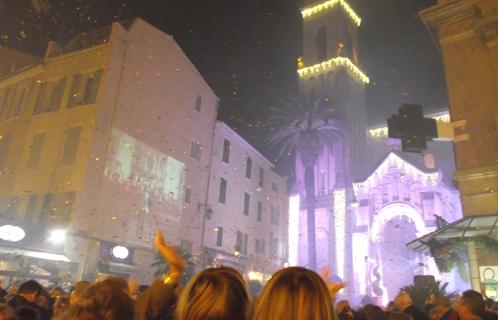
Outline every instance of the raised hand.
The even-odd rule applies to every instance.
[[[163,257],[170,265],[170,272],[178,272],[183,273],[184,268],[185,270],[186,263],[185,261],[175,248],[166,244],[162,233],[158,230],[155,237],[155,247]]]
[[[342,289],[346,287],[346,283],[333,283],[330,279],[330,267],[326,266],[322,268],[320,273],[322,277],[326,283],[328,287],[333,299],[335,299],[336,294]]]

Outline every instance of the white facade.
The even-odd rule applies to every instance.
[[[274,172],[272,164],[255,149],[224,123],[218,121],[215,130],[212,158],[208,204],[213,213],[206,220],[206,224],[204,244],[206,248],[206,263],[214,265],[221,264],[230,265],[235,267],[251,278],[260,279],[271,274],[282,267],[287,260],[287,223],[288,219],[287,200],[288,202],[286,179]]]

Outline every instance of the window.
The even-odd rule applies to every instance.
[[[46,103],[46,94],[48,83],[46,82],[44,82],[40,84],[38,94],[36,99],[35,106],[33,113],[34,114],[38,114],[43,112],[45,103]]]
[[[45,133],[40,133],[33,136],[33,138],[32,143],[30,147],[30,151],[27,166],[29,168],[34,168],[38,167],[43,148],[44,144],[45,137]]]
[[[202,98],[199,94],[196,99],[195,110],[199,112],[201,111],[202,105]]]
[[[271,206],[271,223],[274,225],[279,225],[280,208],[278,207],[274,207],[272,204]]]
[[[221,203],[225,204],[226,202],[226,196],[227,184],[227,180],[220,178],[219,192],[219,196],[218,201]]]
[[[29,223],[30,223],[34,222],[32,220],[35,213],[35,212],[37,201],[38,196],[35,194],[31,194],[28,199],[28,203],[26,207],[25,215],[24,216],[24,220]]]
[[[315,39],[316,43],[316,48],[318,62],[326,59],[327,57],[327,31],[326,27],[321,27],[318,31]]]
[[[259,175],[258,184],[260,187],[264,187],[264,169],[260,167],[259,170]]]
[[[0,134],[0,169],[5,167],[7,158],[8,156],[9,147],[11,142],[11,135],[7,134]]]
[[[255,252],[258,253],[264,254],[265,252],[265,241],[259,239],[255,239]]]
[[[71,85],[69,99],[68,104],[68,108],[77,107],[75,106],[91,104],[95,103],[98,92],[103,71],[100,69],[92,73],[87,75],[85,80],[83,75],[79,73],[74,76]],[[82,86],[83,80],[84,82],[83,92],[81,92]]]
[[[10,105],[13,99],[13,94],[15,94],[15,86],[11,86],[7,88],[7,89],[4,96],[3,97],[2,103],[0,111],[0,118],[5,118],[7,117],[9,113]]]
[[[80,138],[82,130],[82,127],[73,127],[68,130],[67,135],[66,141],[64,147],[62,162],[65,164],[72,164],[75,162]]]
[[[247,253],[247,249],[248,235],[239,231],[237,231],[236,236],[236,240],[235,251],[241,253],[239,254],[246,255]]]
[[[270,258],[277,258],[278,256],[279,243],[278,238],[273,238],[273,233],[270,233],[269,240],[270,240],[269,244],[270,248]]]
[[[200,143],[198,142],[192,142],[191,145],[191,149],[190,156],[195,159],[199,161],[200,161],[201,157],[202,148]]]
[[[10,110],[7,116],[9,118],[15,117],[20,115],[25,109],[29,95],[29,86],[25,84],[20,88],[16,91],[20,92],[12,101]]]
[[[88,77],[85,85],[85,89],[82,98],[80,102],[81,105],[91,104],[95,103],[100,83],[100,80],[102,76],[102,70],[97,70],[92,74]]]
[[[181,250],[186,253],[191,254],[192,254],[192,248],[193,242],[186,239],[182,239],[180,245]]]
[[[222,247],[223,243],[223,227],[217,227],[216,230],[217,231],[216,246],[221,247]]]
[[[247,216],[249,215],[250,201],[250,196],[249,194],[245,192],[244,195],[244,205],[243,214]]]
[[[263,210],[263,208],[262,201],[258,201],[257,204],[257,220],[258,222],[262,222]]]
[[[185,191],[185,200],[184,198],[185,203],[190,203],[191,201],[192,190],[190,188],[186,188]]]
[[[63,78],[58,81],[55,85],[53,89],[52,94],[50,101],[49,107],[49,111],[55,111],[59,109],[61,105],[64,91],[67,79]]]
[[[222,161],[226,163],[229,163],[230,149],[230,141],[229,141],[225,139],[224,138],[223,151]]]
[[[83,75],[79,73],[73,76],[70,91],[69,98],[67,107],[70,108],[77,106],[78,104],[79,99],[80,95],[80,84],[82,76]]]
[[[276,192],[277,194],[278,192],[278,186],[276,182],[272,182],[272,191]]]
[[[246,160],[246,170],[245,175],[247,178],[251,178],[252,163],[252,159],[249,157],[247,157]]]

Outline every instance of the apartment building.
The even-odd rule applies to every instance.
[[[139,19],[124,23],[115,23],[110,27],[79,35],[63,46],[51,42],[42,62],[20,69],[0,79],[0,231],[1,269],[8,275],[22,278],[23,272],[11,257],[22,257],[28,265],[36,266],[39,277],[48,279],[65,274],[70,278],[92,277],[99,273],[124,275],[148,282],[153,271],[149,266],[153,256],[153,238],[155,230],[162,230],[168,242],[175,245],[191,246],[194,251],[200,251],[202,221],[197,209],[185,202],[184,185],[197,186],[189,194],[189,203],[205,203],[211,149],[218,99],[172,37]]]
[[[207,204],[208,208],[205,224],[204,247],[204,262],[209,265],[229,265],[238,269],[250,279],[263,281],[275,271],[283,267],[287,260],[288,197],[286,179],[275,173],[273,164],[223,122],[218,122],[215,128],[211,167],[210,184]]]

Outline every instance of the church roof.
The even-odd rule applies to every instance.
[[[419,176],[426,182],[435,183],[442,180],[442,173],[437,169],[431,169],[427,168],[420,163],[411,158],[404,153],[393,151],[391,151],[375,168],[365,180],[354,183],[355,190],[361,186],[374,186],[376,178],[380,175],[386,175],[393,166],[399,168],[406,173],[415,176]]]

